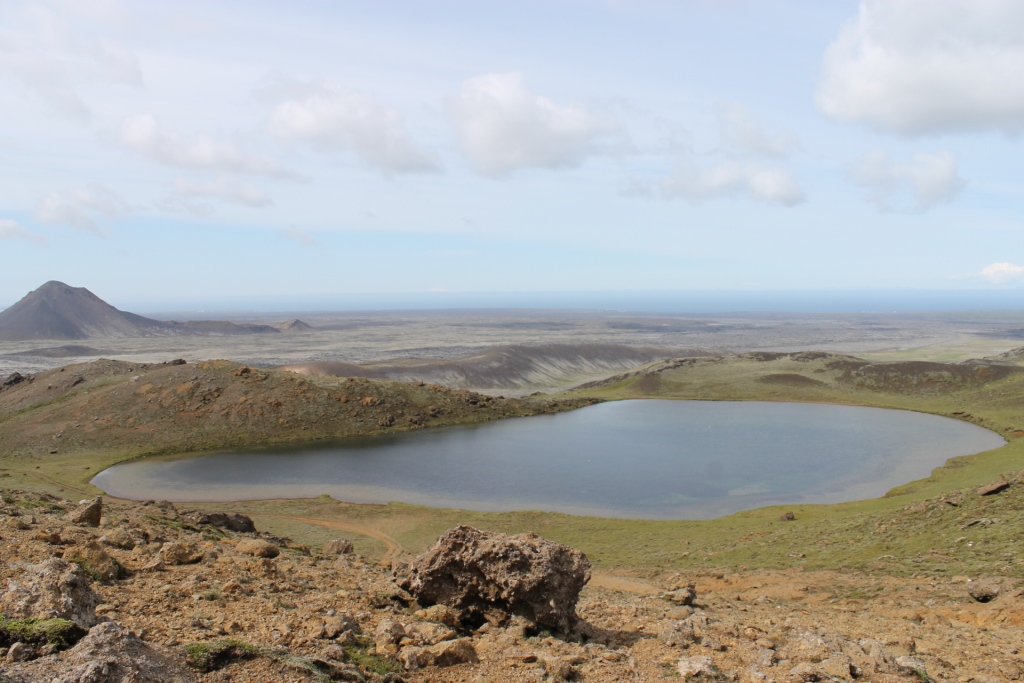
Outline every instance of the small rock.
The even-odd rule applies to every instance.
[[[29,529],[29,525],[24,522],[21,518],[17,517],[9,517],[6,521],[6,526],[11,529],[18,530],[24,530]]]
[[[73,524],[94,527],[98,527],[102,516],[102,497],[98,496],[91,501],[82,504],[68,515],[69,522]]]
[[[851,678],[853,669],[850,657],[842,654],[837,654],[820,662],[819,667],[821,671],[829,677],[846,680]]]
[[[714,666],[710,657],[704,656],[696,656],[692,657],[684,657],[679,659],[677,665],[677,669],[681,678],[685,680],[689,677],[697,677],[710,674],[714,671]]]
[[[439,667],[445,667],[478,661],[478,655],[469,638],[458,639],[458,640],[442,642],[423,649],[431,655],[433,665]]]
[[[693,604],[697,596],[695,586],[692,584],[684,587],[662,593],[660,597],[674,603],[674,604],[688,606]]]
[[[921,660],[911,656],[907,655],[896,658],[895,663],[899,673],[906,675],[916,675],[920,677],[927,675],[926,666]]]
[[[977,491],[977,495],[982,496],[987,496],[1002,492],[1010,487],[1010,482],[1002,480],[980,487]]]
[[[978,602],[985,603],[989,602],[998,597],[1001,591],[1001,587],[998,582],[991,580],[975,580],[969,582],[967,589],[970,596]]]
[[[195,547],[176,542],[164,543],[160,550],[159,558],[164,564],[174,566],[198,563],[202,558],[202,554],[197,552]]]
[[[34,658],[35,654],[34,648],[25,643],[20,642],[16,642],[9,647],[5,660],[8,662],[21,662],[28,661]]]
[[[451,608],[443,604],[438,604],[415,612],[414,617],[420,620],[442,624],[452,627],[459,627],[459,621],[458,614]]]
[[[351,554],[353,551],[353,546],[351,541],[344,539],[333,539],[324,544],[322,551],[323,555],[336,555]]]
[[[783,514],[779,517],[779,521],[795,521],[796,517],[794,513],[790,511]]]
[[[374,632],[374,641],[378,654],[394,654],[398,652],[397,644],[406,636],[406,631],[403,625],[395,619],[385,618],[378,625]]]
[[[275,558],[281,553],[278,547],[262,539],[242,539],[235,547],[236,551],[242,554],[265,558]]]
[[[543,658],[542,663],[545,672],[557,680],[568,680],[573,677],[575,673],[571,662],[562,657],[550,656]]]

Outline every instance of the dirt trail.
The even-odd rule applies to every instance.
[[[392,566],[407,550],[393,537],[375,528],[350,522],[320,519],[308,517],[279,515],[261,515],[261,516],[281,519],[345,531],[369,537],[380,541],[385,544],[386,550],[379,560],[381,566]],[[660,593],[661,589],[645,581],[608,572],[594,571],[589,585],[607,589],[643,595],[651,595]]]
[[[351,532],[378,540],[385,544],[386,548],[378,563],[383,566],[390,566],[394,564],[405,550],[398,541],[389,535],[376,529],[367,526],[336,520],[327,520],[307,517],[279,515],[262,515],[262,516],[292,521]]]

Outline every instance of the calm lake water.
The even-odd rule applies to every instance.
[[[148,459],[117,465],[95,476],[93,483],[110,494],[128,498],[180,501],[229,500],[327,495],[352,502],[403,502],[441,507],[486,510],[530,509],[634,518],[709,518],[763,505],[838,502],[882,495],[891,487],[926,476],[950,457],[993,449],[1006,443],[996,433],[956,420],[911,412],[858,407],[793,403],[632,400],[600,404],[568,413],[514,419],[480,425],[294,446],[185,457]]]

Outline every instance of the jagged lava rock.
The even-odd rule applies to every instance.
[[[398,578],[399,586],[411,593],[423,607],[442,603],[455,610],[462,625],[472,627],[479,626],[485,621],[501,621],[511,615],[522,617],[534,627],[545,627],[565,633],[571,632],[577,623],[576,606],[580,592],[591,576],[591,564],[582,552],[529,533],[512,536],[484,531],[461,525],[443,534],[434,545],[416,559],[407,574]]]
[[[53,618],[67,619],[86,629],[96,623],[95,609],[101,599],[91,588],[89,578],[81,567],[58,558],[50,558],[39,564],[27,566],[24,580],[11,581],[7,591],[0,596],[0,612],[9,617],[46,619]]]

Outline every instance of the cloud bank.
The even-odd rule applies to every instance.
[[[281,140],[303,142],[322,152],[352,152],[369,165],[388,172],[407,173],[436,171],[438,167],[436,159],[412,141],[399,114],[369,94],[325,84],[317,84],[304,86],[283,84],[283,88],[301,91],[301,95],[278,104],[271,113],[268,124],[270,132]],[[281,85],[273,89],[282,90]]]
[[[997,262],[989,265],[983,268],[979,274],[982,278],[994,284],[1001,284],[1024,281],[1024,266],[1014,264],[1007,262]]]
[[[449,102],[449,109],[459,141],[472,166],[481,174],[499,178],[519,169],[532,168],[556,169],[578,166],[589,156],[597,152],[596,143],[601,137],[616,130],[616,125],[575,104],[558,104],[529,90],[517,72],[496,74],[492,73],[465,80],[459,94]]]
[[[121,145],[159,164],[186,169],[218,171],[281,178],[294,178],[296,174],[284,168],[275,158],[265,155],[254,155],[246,153],[233,143],[204,134],[196,136],[193,140],[185,140],[162,129],[156,117],[151,112],[128,117],[122,121],[118,133],[118,139]]]
[[[839,121],[865,124],[884,131],[912,135],[960,131],[997,130],[1016,134],[1024,129],[1024,3],[1016,0],[863,0],[857,19],[843,28],[824,56],[816,101],[821,111]]]
[[[679,169],[663,181],[659,189],[664,198],[684,198],[695,203],[715,198],[737,195],[746,195],[756,200],[792,207],[805,201],[805,194],[794,177],[784,169],[758,167],[727,162],[715,167],[701,170],[690,168]]]

